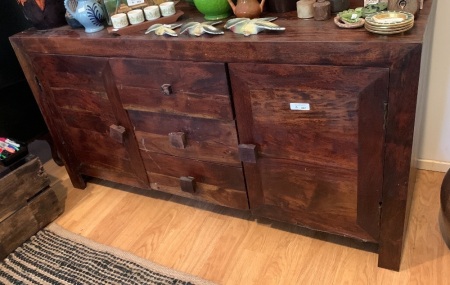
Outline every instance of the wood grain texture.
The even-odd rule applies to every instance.
[[[213,118],[227,120],[233,119],[225,67],[224,63],[217,63],[173,61],[138,60],[134,59],[112,59],[110,62],[118,89],[125,109],[138,110],[153,112],[186,115],[197,117]],[[173,94],[165,95],[161,90],[162,84],[170,84]]]
[[[254,220],[247,213],[156,192],[147,192],[99,180],[90,183],[84,192],[72,187],[64,170],[51,162],[44,165],[53,182],[57,182],[68,191],[66,210],[56,223],[67,229],[102,243],[123,249],[163,265],[208,279],[224,285],[247,284],[315,284],[421,284],[440,285],[449,283],[450,253],[441,237],[438,229],[439,191],[444,173],[424,171],[418,172],[411,213],[410,224],[406,237],[404,255],[400,273],[376,267],[377,263],[376,247],[369,244],[262,219]]]
[[[359,147],[360,134],[356,130],[364,122],[355,117],[354,107],[359,101],[352,97],[340,96],[364,91],[358,80],[368,83],[364,76],[378,70],[389,73],[388,104],[384,137],[386,144],[383,169],[382,211],[380,234],[380,266],[392,269],[399,269],[415,174],[412,170],[414,121],[421,51],[433,1],[426,1],[412,29],[404,33],[388,36],[375,35],[363,30],[346,30],[337,28],[332,21],[299,21],[295,12],[278,15],[277,24],[287,28],[282,33],[265,32],[249,37],[227,32],[221,37],[191,37],[187,35],[171,38],[139,34],[116,36],[105,31],[89,35],[80,30],[73,30],[66,27],[39,32],[30,30],[13,36],[11,40],[48,125],[65,162],[71,179],[76,187],[85,187],[83,174],[113,178],[129,185],[133,170],[141,178],[145,173],[138,160],[137,168],[122,175],[115,168],[121,164],[108,168],[93,164],[89,160],[81,161],[72,148],[77,133],[67,134],[73,130],[93,122],[116,120],[122,125],[133,127],[126,116],[129,112],[155,113],[159,115],[187,117],[198,119],[212,118],[227,121],[231,130],[235,124],[233,111],[228,107],[230,98],[235,106],[242,104],[249,108],[236,110],[251,118],[238,119],[239,143],[249,144],[254,135],[251,130],[256,124],[266,134],[257,138],[265,147],[267,160],[278,158],[285,160],[302,157],[304,164],[316,163],[322,167],[319,172],[330,172],[336,167],[355,174],[345,176],[346,181],[361,182],[358,170],[361,165]],[[278,65],[277,82],[282,86],[304,82],[316,103],[324,112],[303,120],[306,126],[317,128],[316,137],[310,132],[288,136],[289,140],[281,139],[287,130],[294,130],[296,120],[285,116],[286,124],[278,130],[269,124],[268,119],[249,109],[265,110],[265,106],[255,99],[268,98],[267,110],[277,110],[280,93],[274,87],[271,94],[264,94],[264,89],[252,94],[260,86],[241,87],[249,96],[241,99],[228,97],[228,84],[234,80],[231,67],[237,63],[251,66]],[[106,91],[114,116],[95,117],[79,108],[59,110],[54,102],[54,92],[79,81],[80,89],[90,90],[95,94],[105,94],[105,81],[102,74],[111,59],[117,60],[119,76],[114,75],[115,70],[109,69]],[[122,107],[121,88],[126,88],[127,95],[134,92],[140,97],[156,91],[157,87],[124,86],[126,82],[117,84],[116,80],[131,79],[132,73],[122,73],[130,66],[145,82],[148,75],[163,80],[164,76],[142,63],[147,60],[159,68],[175,83],[164,82],[160,84],[171,84],[174,93],[183,95],[155,108],[162,100],[156,96],[142,102],[148,105],[139,110],[137,98],[130,95],[127,114]],[[212,161],[238,167],[237,150],[215,143],[207,146],[207,152],[195,151],[202,155],[201,160],[208,160],[206,154],[218,154]],[[258,165],[247,165],[245,170],[248,187],[264,188]],[[203,16],[193,8],[182,2],[186,19],[203,21]],[[316,70],[290,79],[288,73],[296,64]],[[255,206],[264,202],[263,190],[248,194]],[[378,210],[375,197],[380,193],[376,191],[362,200],[371,200],[370,215]],[[293,141],[303,136],[306,151],[300,152]],[[376,228],[367,228],[368,221],[359,221],[373,239],[377,234]],[[350,201],[355,201],[355,191],[343,186],[340,190],[352,195]],[[147,132],[146,143],[159,136],[159,132]],[[141,150],[135,146],[131,153],[132,159],[136,158]],[[272,79],[267,72],[262,83],[270,85]],[[221,92],[205,93],[209,84]],[[211,111],[199,103],[202,98],[211,105]],[[274,141],[287,149],[276,148],[265,141]],[[189,102],[195,103],[193,109],[199,116],[191,115]],[[69,116],[78,112],[80,125]],[[331,120],[320,120],[319,115],[330,114]],[[286,89],[281,92],[293,96],[295,91]],[[193,151],[183,158],[196,159]],[[104,128],[96,125],[92,127],[95,133]],[[321,97],[331,98],[329,106]],[[324,73],[319,69],[333,65]],[[193,74],[192,79],[185,79],[189,72]],[[201,90],[187,88],[201,85]],[[70,124],[65,133],[59,130]],[[314,87],[323,91],[313,94]],[[181,158],[187,153],[173,154]],[[208,78],[207,83],[201,80],[201,76]],[[338,86],[337,91],[327,86]],[[367,171],[364,179],[370,179]],[[48,80],[44,69],[49,71]],[[78,70],[70,72],[71,66]],[[345,132],[349,136],[338,136]],[[167,145],[167,131],[164,136]],[[202,63],[197,68],[195,62]],[[280,65],[286,65],[285,71]],[[381,173],[377,167],[375,173]]]
[[[240,166],[240,162],[238,154],[238,139],[236,129],[235,121],[223,121],[173,115],[143,112],[139,111],[128,111],[136,136],[140,150],[173,155],[179,157],[189,158],[226,164]],[[175,148],[169,143],[168,134],[173,132],[181,132],[185,133],[186,145],[184,149]]]
[[[147,152],[142,152],[145,166],[149,177],[151,188],[157,190],[192,198],[234,208],[244,209],[248,209],[247,195],[242,167],[236,167],[189,159],[183,159],[163,154]],[[195,180],[195,193],[185,193],[180,186],[180,177],[193,177]]]
[[[38,158],[34,156],[29,155],[24,158],[24,164],[19,168],[0,178],[0,222],[1,222],[13,213],[27,204],[29,199],[30,199],[37,194],[43,189],[48,186],[50,182],[48,177],[43,170],[42,165]]]
[[[415,172],[410,172],[410,166],[412,155],[412,151],[418,82],[420,70],[416,69],[412,70],[407,76],[404,72],[404,69],[415,64],[419,64],[421,53],[421,46],[417,48],[404,56],[403,60],[397,61],[393,64],[390,74],[390,85],[389,108],[387,116],[386,135],[386,150],[383,187],[383,208],[381,218],[381,225],[380,233],[381,237],[380,250],[380,258],[379,262],[380,266],[397,270],[399,269],[401,256],[401,250],[404,240],[404,235],[407,225],[409,211],[408,206],[412,197],[412,189],[409,187],[410,177]]]
[[[78,175],[83,174],[92,175],[93,173],[101,175],[110,171],[121,174],[112,180],[117,182],[128,183],[146,188],[148,184],[146,173],[140,160],[137,144],[135,137],[130,131],[126,133],[123,144],[114,141],[109,134],[111,125],[120,124],[131,130],[130,121],[120,105],[121,114],[114,105],[121,104],[112,100],[119,95],[114,96],[115,87],[114,83],[105,82],[102,76],[107,70],[107,60],[102,58],[91,58],[81,57],[34,55],[33,63],[39,74],[46,93],[42,98],[46,105],[50,106],[51,120],[58,124],[58,136],[65,146],[58,150],[66,156],[70,156],[68,163],[69,169],[77,169]],[[107,179],[112,176],[108,174],[100,177]],[[106,76],[112,78],[111,73]]]
[[[0,259],[4,258],[38,231],[57,218],[57,216],[63,212],[65,196],[63,192],[59,187],[56,191],[50,187],[50,180],[46,173],[40,161],[36,156],[29,154],[19,162],[15,163],[8,174],[0,178]]]
[[[230,64],[230,74],[239,134],[241,142],[256,145],[258,152],[257,167],[244,162],[246,177],[254,177],[247,184],[252,212],[258,215],[335,233],[340,232],[350,236],[374,242],[378,241],[380,195],[382,190],[382,175],[384,156],[384,110],[388,95],[388,70],[383,68],[366,68],[295,65],[241,64]],[[309,110],[295,110],[290,107],[291,103],[309,104]]]

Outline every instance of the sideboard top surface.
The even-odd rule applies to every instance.
[[[128,35],[120,36],[108,33],[106,29],[96,33],[88,34],[82,29],[73,29],[68,26],[47,30],[40,30],[30,29],[11,37],[11,43],[20,45],[28,52],[94,56],[121,56],[160,59],[204,61],[237,62],[291,63],[312,64],[389,66],[397,59],[413,49],[421,47],[431,11],[432,0],[425,0],[424,7],[418,14],[413,28],[405,33],[393,35],[379,35],[370,33],[363,28],[355,29],[342,29],[336,26],[331,18],[326,21],[304,20],[298,19],[295,12],[272,14],[266,13],[262,16],[277,16],[275,23],[286,28],[285,32],[265,32],[247,37],[227,31],[222,35],[218,36],[204,35],[200,37],[191,36],[184,34],[177,37],[159,36],[152,34],[145,35],[143,31]],[[193,8],[182,2],[177,7],[186,13],[178,20],[182,22],[195,21],[204,21],[201,15]]]

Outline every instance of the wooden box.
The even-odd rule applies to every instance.
[[[30,154],[8,167],[0,166],[0,259],[4,258],[38,231],[47,225],[62,213],[64,209],[64,199],[61,195],[57,195],[54,190],[50,187],[50,181],[44,170],[40,161],[36,156]]]

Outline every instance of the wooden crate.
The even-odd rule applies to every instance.
[[[64,208],[64,195],[58,195],[50,186],[50,180],[45,172],[39,159],[33,155],[29,155],[8,167],[0,166],[0,259],[4,258],[38,231],[46,226],[63,212]]]

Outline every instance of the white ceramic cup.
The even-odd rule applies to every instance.
[[[128,26],[129,22],[128,21],[127,15],[123,13],[119,13],[111,16],[111,20],[113,27],[117,29],[122,28]]]
[[[313,18],[314,16],[314,9],[313,4],[317,1],[315,0],[299,0],[301,1],[296,2],[297,12],[298,18],[305,19]]]
[[[174,2],[170,1],[169,2],[165,2],[160,4],[159,7],[161,11],[161,15],[164,16],[170,16],[175,14],[176,13],[175,6]]]
[[[130,24],[134,25],[137,24],[144,22],[144,15],[142,10],[140,9],[135,9],[137,10],[132,10],[127,13]]]
[[[144,8],[144,12],[146,20],[153,20],[161,17],[160,10],[158,6],[157,5],[153,5]]]

